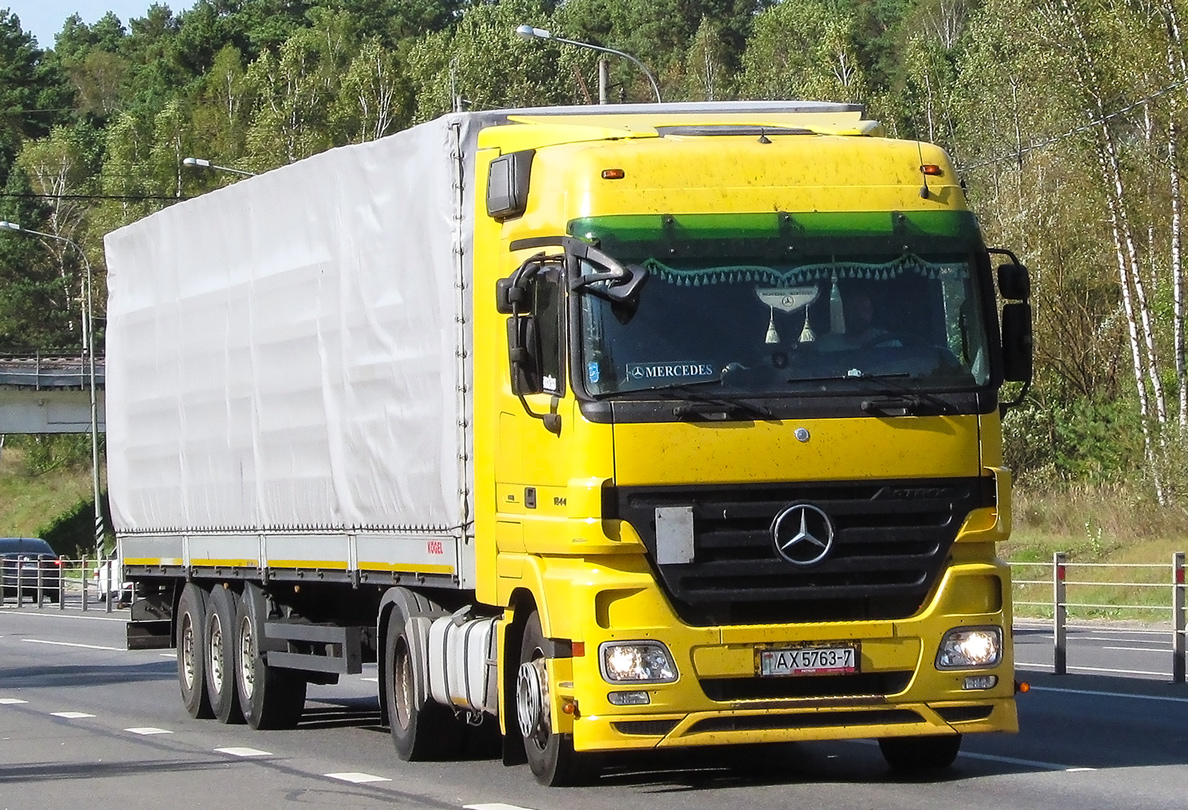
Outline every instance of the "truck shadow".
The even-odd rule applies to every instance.
[[[176,664],[163,661],[149,664],[121,665],[54,665],[31,668],[0,668],[0,683],[7,689],[58,687],[73,688],[87,688],[102,685],[167,681],[176,678]]]

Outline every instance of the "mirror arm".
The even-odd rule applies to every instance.
[[[542,414],[534,411],[522,392],[517,392],[517,395],[526,413],[530,416],[541,421],[548,430],[556,435],[560,435],[561,427],[561,418],[556,409],[560,399],[555,394],[551,398],[551,406],[550,411]]]
[[[1023,382],[1023,386],[1019,393],[1013,400],[999,403],[999,408],[1000,418],[1004,417],[1010,409],[1017,407],[1022,404],[1028,393],[1033,382],[1030,378]]]

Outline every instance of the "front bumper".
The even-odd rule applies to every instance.
[[[594,600],[596,622],[572,637],[584,640],[585,655],[550,660],[551,689],[573,710],[554,716],[554,728],[572,734],[575,748],[583,751],[645,749],[665,747],[1017,731],[1010,621],[1008,573],[1002,563],[970,561],[949,566],[928,606],[910,619],[728,627],[692,627],[679,623],[654,585],[586,592]],[[680,674],[670,684],[609,684],[601,676],[597,651],[603,640],[659,640],[669,648]],[[858,674],[761,678],[756,675],[756,648],[817,644],[855,643],[859,650]],[[941,671],[935,665],[938,643],[947,630],[956,627],[1003,627],[1003,655],[996,666],[980,669]],[[634,690],[648,693],[647,705],[623,706],[611,704],[609,693]],[[991,688],[967,689],[967,677],[991,675],[997,680]],[[570,598],[584,601],[581,586],[570,591]]]

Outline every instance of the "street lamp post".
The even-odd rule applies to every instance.
[[[662,103],[661,95],[657,82],[650,70],[637,58],[625,52],[588,43],[564,38],[553,35],[550,31],[525,24],[517,27],[514,32],[520,37],[526,40],[540,39],[549,40],[611,54],[627,59],[638,67],[646,76],[654,92],[657,103]],[[600,67],[600,103],[605,103],[605,77],[604,69]]]
[[[225,172],[248,177],[255,177],[255,173],[214,164],[210,160],[193,157],[185,157],[182,161],[183,165],[188,167],[206,169]]]
[[[83,248],[69,238],[25,228],[14,222],[0,220],[0,229],[63,242],[76,250],[83,260],[85,273],[83,283],[84,302],[82,316],[83,338],[83,350],[88,362],[90,407],[90,428],[92,451],[92,475],[94,506],[94,540],[98,557],[102,560],[105,529],[101,506],[98,439],[98,411],[96,391],[92,285],[92,268]]]

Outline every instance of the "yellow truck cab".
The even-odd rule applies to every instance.
[[[195,716],[236,701],[254,726],[294,720],[307,682],[375,660],[396,749],[406,760],[450,756],[473,723],[499,723],[507,763],[526,760],[540,782],[561,785],[589,777],[603,751],[802,740],[876,738],[893,768],[945,767],[966,733],[1016,731],[1009,574],[995,547],[1009,536],[1010,477],[1002,462],[1000,386],[1030,378],[1031,342],[1027,272],[1009,251],[987,249],[950,160],[936,145],[890,139],[854,105],[771,102],[542,109],[453,115],[380,142],[321,155],[305,174],[344,178],[320,205],[330,220],[318,266],[340,290],[373,273],[370,298],[395,337],[370,343],[368,363],[415,369],[374,379],[350,370],[310,374],[310,396],[376,402],[361,433],[336,441],[350,414],[327,426],[326,508],[273,495],[306,475],[289,469],[241,503],[246,513],[185,525],[201,509],[154,517],[130,464],[112,473],[124,566],[150,595],[129,630],[132,643],[177,643],[182,694]],[[113,287],[108,417],[116,454],[125,435],[118,410],[147,396],[122,377],[120,349],[163,301],[126,305],[140,260],[136,244],[188,221],[181,205],[156,225],[135,225],[108,238]],[[221,192],[223,210],[299,194],[300,162],[268,188],[266,175]],[[292,357],[326,371],[326,347],[298,345],[333,306],[277,323]],[[276,286],[311,263],[268,256],[241,271]],[[269,411],[257,406],[214,434],[268,436]],[[218,614],[256,635],[224,652],[211,642]],[[426,389],[410,382],[440,374],[444,395],[417,411]],[[251,676],[212,690],[209,673],[223,664]],[[388,213],[404,221],[401,241],[377,245]],[[312,551],[312,537],[343,537],[342,553]],[[340,214],[358,196],[369,200],[357,217]],[[432,300],[405,291],[424,282],[438,291]],[[361,464],[368,484],[341,484]],[[270,337],[261,331],[238,341],[250,348]],[[276,228],[295,234],[299,215]],[[199,537],[219,548],[201,557]],[[270,699],[252,687],[275,682]],[[278,519],[280,502],[300,514]],[[197,300],[183,289],[168,302]]]

